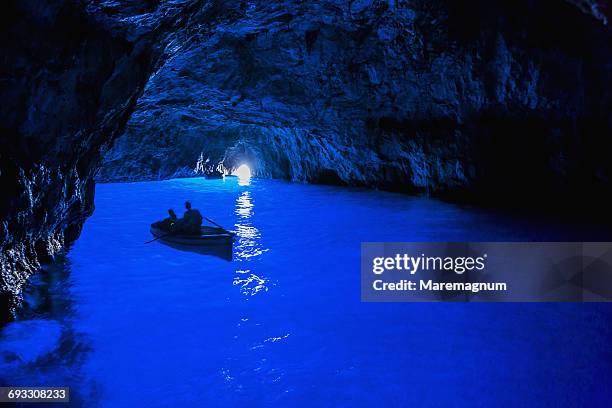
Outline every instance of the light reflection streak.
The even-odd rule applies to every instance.
[[[252,217],[254,213],[254,206],[250,191],[243,191],[236,201],[235,213],[240,220],[235,224],[235,229],[238,239],[234,246],[235,252],[235,260],[239,262],[247,262],[255,260],[262,256],[267,250],[261,246],[261,233],[252,223]],[[241,266],[236,272],[233,282],[233,286],[239,286],[242,294],[248,296],[253,296],[258,293],[268,291],[269,280],[265,276],[259,275],[251,271],[251,269]]]
[[[268,287],[266,285],[267,279],[260,277],[253,273],[249,270],[237,270],[236,273],[245,275],[249,275],[243,279],[238,276],[234,277],[233,284],[235,286],[240,286],[240,290],[244,295],[248,295],[252,296],[256,294],[261,291],[268,291]]]

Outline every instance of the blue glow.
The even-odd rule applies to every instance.
[[[609,356],[611,304],[372,304],[360,302],[359,251],[361,241],[516,240],[571,238],[571,233],[589,235],[554,223],[504,216],[497,213],[464,208],[433,200],[380,192],[252,179],[249,186],[239,186],[236,177],[223,180],[184,179],[160,182],[97,185],[96,210],[62,266],[36,276],[25,297],[30,308],[23,320],[8,325],[0,333],[0,383],[16,385],[70,385],[72,398],[86,406],[114,407],[287,406],[447,406],[468,405],[497,406],[502,399],[510,406],[520,406],[525,401],[544,401],[552,406],[596,405],[609,395],[606,381],[612,368]],[[187,198],[206,216],[238,232],[231,263],[217,257],[177,251],[156,242],[146,245],[149,222],[164,216],[167,208],[180,209]]]

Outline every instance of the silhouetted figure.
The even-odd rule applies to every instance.
[[[188,201],[184,203],[186,210],[183,217],[181,221],[181,231],[188,234],[200,234],[203,218],[200,212],[196,209],[192,209],[191,203]]]
[[[168,217],[161,221],[152,224],[156,227],[166,231],[173,231],[178,221],[177,216],[173,209],[168,209],[168,211],[169,217]]]

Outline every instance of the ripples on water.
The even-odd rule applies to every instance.
[[[32,279],[20,320],[4,327],[0,333],[0,382],[4,385],[71,385],[74,405],[90,407],[253,406],[269,404],[321,406],[425,405],[498,404],[572,405],[607,402],[610,398],[609,382],[612,363],[610,348],[612,307],[604,304],[366,304],[359,301],[359,250],[361,241],[569,240],[599,240],[609,232],[550,221],[511,217],[503,214],[388,193],[257,180],[247,184],[234,179],[218,180],[187,179],[161,182],[98,185],[95,215],[87,221],[82,235],[68,254]],[[232,263],[218,257],[178,251],[156,242],[146,245],[149,223],[165,216],[166,208],[180,209],[187,198],[207,216],[237,232]]]

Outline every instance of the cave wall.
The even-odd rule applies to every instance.
[[[241,161],[249,162],[257,175],[301,181],[362,185],[409,192],[424,192],[453,198],[506,201],[528,196],[533,201],[552,197],[566,203],[572,198],[599,199],[610,191],[610,135],[612,44],[603,7],[594,2],[524,1],[416,1],[225,2],[222,20],[199,32],[184,50],[166,63],[148,85],[123,135],[105,157],[105,162],[97,177],[101,181],[152,180],[213,172],[219,163],[228,168]]]
[[[18,299],[21,288],[28,276],[64,246],[78,237],[83,223],[93,210],[94,182],[93,175],[101,160],[100,152],[120,134],[150,76],[167,53],[166,44],[178,41],[189,32],[190,19],[207,10],[207,3],[191,1],[176,2],[136,1],[112,2],[94,2],[58,0],[17,0],[2,3],[0,40],[2,52],[0,99],[0,180],[2,188],[0,203],[0,321],[9,317]]]

